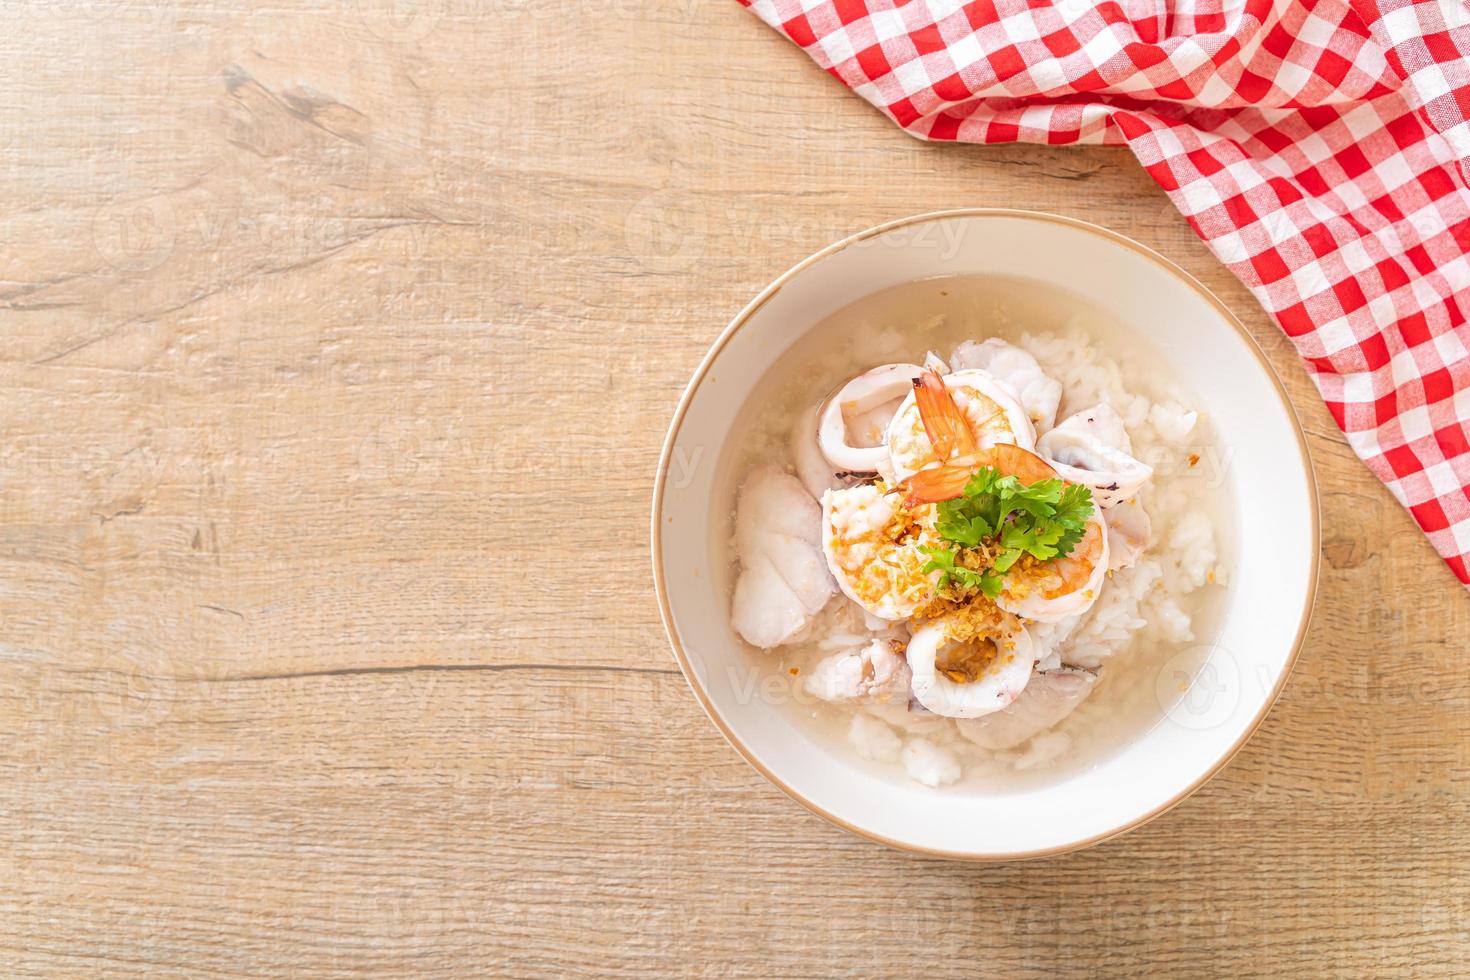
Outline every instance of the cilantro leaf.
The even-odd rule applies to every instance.
[[[1058,478],[1050,478],[1027,484],[990,466],[974,472],[960,497],[937,504],[936,532],[955,548],[923,547],[930,559],[922,571],[940,570],[939,589],[980,590],[993,599],[1003,590],[1005,575],[1026,555],[1042,563],[1070,554],[1081,540],[1095,508],[1088,487],[1068,484]],[[996,547],[986,570],[978,572],[959,563],[962,549],[977,548],[989,541]]]
[[[966,505],[964,497],[957,500],[940,503],[936,527],[943,538],[966,547],[977,547],[985,538],[995,534],[996,528],[989,515]]]
[[[1024,553],[1022,549],[1014,547],[1008,547],[997,556],[992,566],[995,571],[1001,573],[1008,572],[1021,557]]]
[[[958,563],[959,550],[949,549],[933,546],[920,546],[920,550],[931,557],[919,570],[923,573],[937,570],[941,573],[937,588],[942,591],[954,584],[962,591],[968,591],[981,586],[983,574]]]
[[[991,570],[983,574],[980,583],[981,591],[991,599],[997,598],[1003,590],[1004,584],[1004,576]]]

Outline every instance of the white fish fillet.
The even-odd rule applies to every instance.
[[[956,720],[956,725],[963,736],[983,748],[993,750],[1009,749],[1058,724],[1086,699],[1096,685],[1098,675],[1082,670],[1064,667],[1059,669],[1035,673],[1019,698],[1005,709],[979,718]]]
[[[911,673],[905,658],[894,651],[887,641],[875,640],[866,646],[828,657],[819,662],[803,680],[803,687],[814,696],[827,701],[883,700],[892,703],[907,704]]]
[[[769,467],[755,470],[740,489],[736,511],[736,548],[741,567],[732,602],[732,622],[737,632],[755,647],[770,648],[797,638],[837,590],[821,549],[821,508],[795,477]]]

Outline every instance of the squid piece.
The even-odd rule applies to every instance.
[[[914,696],[923,707],[937,714],[954,718],[974,718],[1005,709],[1021,695],[1032,675],[1034,663],[1034,647],[1029,633],[1018,624],[1013,630],[956,644],[948,620],[941,617],[913,634],[905,654],[912,674],[911,686]]]
[[[1153,468],[1130,455],[1131,446],[1121,418],[1111,407],[1102,404],[1075,414],[1041,437],[1036,448],[1050,459],[1060,475],[1069,482],[1089,486],[1099,507],[1107,510],[1136,495],[1153,474]]]
[[[852,486],[860,481],[860,477],[834,468],[827,460],[821,450],[818,439],[818,422],[820,406],[814,405],[795,419],[790,434],[790,449],[797,476],[813,498],[819,500],[828,489],[842,489]]]
[[[876,473],[887,464],[888,452],[884,442],[892,412],[887,407],[892,403],[901,403],[911,390],[913,382],[925,370],[917,365],[899,363],[880,366],[850,380],[821,408],[818,427],[818,443],[827,461],[839,471],[858,473]],[[851,440],[855,428],[866,445],[856,445]]]

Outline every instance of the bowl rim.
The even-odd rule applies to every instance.
[[[1129,832],[1165,814],[1193,794],[1229,764],[1264,721],[1289,680],[1308,635],[1320,583],[1321,545],[1320,494],[1305,433],[1285,386],[1251,333],[1222,300],[1190,273],[1155,250],[1116,231],[1082,219],[1028,209],[969,207],[927,212],[887,221],[843,238],[802,259],[773,280],[730,320],[701,360],[679,400],[662,445],[653,490],[650,527],[650,545],[655,592],[665,633],[684,679],[705,712],[730,745],[765,779],[811,812],[854,835],[905,852],[950,860],[981,863],[1032,860],[1081,850]],[[1186,285],[1214,307],[1235,332],[1271,382],[1296,436],[1310,498],[1312,553],[1307,594],[1287,661],[1271,691],[1238,739],[1220,757],[1211,768],[1165,802],[1118,827],[1084,839],[1050,847],[1011,853],[981,853],[925,847],[871,832],[820,807],[778,777],[758,759],[719,714],[691,668],[673,621],[666,585],[662,551],[663,497],[675,443],[692,398],[726,344],[785,284],[817,262],[852,245],[909,225],[946,220],[995,217],[1011,218],[1051,223],[1099,236],[1137,253]]]

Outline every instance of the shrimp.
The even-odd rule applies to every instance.
[[[925,371],[913,384],[915,404],[919,413],[922,429],[930,441],[933,455],[943,463],[959,453],[973,453],[979,448],[968,418],[964,415],[942,378],[932,371]]]
[[[1109,563],[1109,544],[1107,526],[1100,510],[1094,509],[1081,539],[1070,553],[1046,562],[1030,564],[1028,558],[1016,565],[1006,577],[1005,584],[996,602],[1002,609],[1028,619],[1040,622],[1055,622],[1084,612],[1094,604],[1103,586]]]
[[[819,412],[818,441],[822,453],[833,467],[839,470],[860,473],[877,473],[888,461],[888,451],[884,441],[893,412],[884,410],[889,403],[902,401],[924,369],[916,365],[898,363],[879,366],[850,380],[828,400]],[[851,444],[849,430],[852,421],[856,423],[869,445],[861,446]]]
[[[1031,678],[1035,659],[1034,645],[1028,632],[1017,623],[1009,630],[998,630],[993,635],[973,637],[960,642],[955,641],[955,634],[963,636],[967,630],[953,628],[952,617],[944,617],[929,623],[912,636],[906,650],[914,696],[922,706],[939,715],[956,718],[974,718],[1004,709],[1018,698]]]
[[[960,371],[942,378],[932,371],[925,371],[914,381],[914,391],[902,402],[887,429],[887,446],[895,479],[904,479],[931,463],[1000,444],[1013,444],[1029,450],[1035,446],[1035,429],[1011,390],[984,371]]]
[[[822,496],[822,542],[827,564],[840,589],[866,611],[882,619],[893,621],[905,619],[931,601],[940,573],[920,570],[930,560],[920,547],[942,545],[934,527],[935,515],[933,507],[909,512],[900,493],[881,491],[874,485],[866,484],[842,490],[830,490]]]
[[[1028,558],[1013,567],[996,602],[1004,610],[1036,621],[1053,622],[1089,609],[1100,592],[1108,566],[1109,548],[1107,525],[1095,506],[1080,541],[1068,554],[1040,564]],[[997,445],[958,456],[914,474],[900,486],[908,506],[939,502],[960,496],[974,471],[990,466],[1029,485],[1059,476],[1055,468],[1044,459],[1018,446]],[[955,433],[956,407],[941,393],[929,400],[924,421],[936,420],[930,441],[937,448],[953,446],[962,450],[967,443]]]

